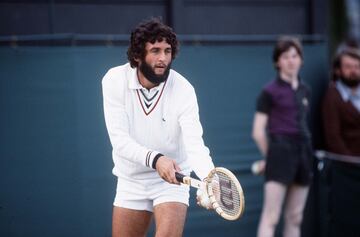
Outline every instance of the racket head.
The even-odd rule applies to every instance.
[[[244,211],[245,207],[245,200],[243,190],[237,178],[232,172],[225,168],[221,167],[217,167],[211,171],[206,180],[207,191],[211,202],[213,207],[218,214],[227,220],[235,220],[239,219],[242,215]]]

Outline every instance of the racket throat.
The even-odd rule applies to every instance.
[[[189,177],[184,177],[183,181],[184,183],[185,184],[186,184],[197,189],[200,189],[202,187],[203,183],[203,182],[200,181]]]

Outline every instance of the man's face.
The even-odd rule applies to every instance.
[[[302,60],[300,56],[295,47],[290,47],[287,51],[283,52],[278,59],[277,64],[279,71],[280,72],[290,76],[297,76],[299,72],[302,62]]]
[[[165,39],[161,42],[157,41],[153,44],[149,42],[146,43],[145,48],[145,56],[143,60],[139,60],[139,68],[140,72],[144,75],[147,80],[156,85],[166,80],[169,74],[170,69],[172,60],[172,50],[171,45],[167,43]]]
[[[339,70],[340,75],[339,76],[348,80],[352,81],[356,80],[360,80],[360,60],[359,60],[347,55],[343,55],[345,56],[342,56],[341,61],[340,72]]]
[[[153,44],[149,42],[146,43],[145,48],[146,53],[145,56],[145,63],[146,63],[151,67],[155,74],[160,76],[164,74],[167,68],[171,63],[172,59],[172,50],[171,45],[167,43],[165,39],[161,42],[157,41]]]

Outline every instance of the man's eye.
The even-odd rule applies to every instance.
[[[157,49],[153,49],[149,51],[153,53],[158,53],[160,51]]]

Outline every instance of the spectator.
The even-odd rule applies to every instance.
[[[260,166],[265,170],[264,203],[258,230],[258,237],[269,237],[273,236],[282,210],[283,203],[285,203],[284,215],[285,219],[283,233],[285,237],[299,237],[303,213],[304,208],[312,175],[310,159],[311,155],[310,134],[307,124],[307,116],[309,109],[309,90],[299,78],[299,71],[302,65],[303,59],[302,46],[297,38],[289,37],[282,37],[276,44],[273,53],[273,63],[278,73],[277,78],[265,86],[257,100],[257,107],[254,119],[253,128],[253,137],[261,153],[267,159],[262,161]]]
[[[330,198],[329,202],[330,206],[330,228],[329,230],[330,236],[339,236],[356,237],[360,236],[360,227],[358,217],[358,213],[360,213],[360,167],[358,164],[346,162],[349,156],[354,160],[360,161],[360,53],[358,49],[349,47],[343,47],[338,50],[333,63],[332,81],[330,83],[323,102],[323,116],[324,134],[326,145],[326,149],[331,152],[328,157],[336,155],[338,160],[332,160],[329,167],[330,187]]]

